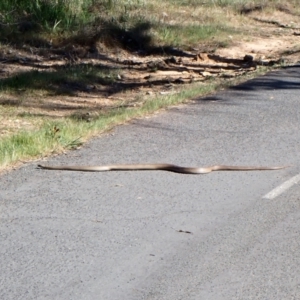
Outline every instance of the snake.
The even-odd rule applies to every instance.
[[[127,171],[150,170],[158,170],[184,174],[204,174],[209,173],[215,171],[252,171],[273,170],[277,170],[284,169],[290,166],[276,166],[272,167],[264,166],[240,166],[218,165],[206,167],[184,167],[172,164],[167,164],[163,163],[161,164],[120,164],[97,166],[69,166],[65,165],[61,166],[55,166],[43,165],[39,164],[38,167],[42,169],[53,170],[75,171],[92,172],[117,171]]]

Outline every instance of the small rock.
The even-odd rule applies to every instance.
[[[176,58],[173,56],[172,57],[165,59],[164,62],[168,64],[171,63],[176,64],[177,62]]]
[[[209,77],[213,75],[209,72],[205,71],[201,72],[200,71],[200,75],[204,76],[205,77]]]
[[[254,58],[252,55],[245,55],[243,59],[245,62],[252,62]]]

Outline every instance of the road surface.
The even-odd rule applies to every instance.
[[[79,150],[42,161],[49,164],[82,164],[99,165],[117,163],[172,163],[184,166],[207,166],[219,164],[236,165],[292,165],[287,169],[274,171],[230,172],[216,172],[205,175],[185,175],[159,171],[89,173],[39,170],[34,162],[0,177],[1,222],[0,251],[0,299],[85,299],[116,300],[165,299],[169,300],[186,299],[300,299],[300,145],[300,67],[293,67],[274,72],[234,88],[203,98],[196,99],[193,103],[172,108],[141,120],[135,120],[95,139]]]

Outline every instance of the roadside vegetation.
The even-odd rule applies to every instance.
[[[169,106],[181,103],[243,81],[285,63],[277,57],[253,57],[249,60],[226,58],[216,53],[220,49],[230,48],[239,40],[251,41],[258,36],[263,38],[267,31],[262,30],[262,24],[268,24],[269,33],[273,34],[273,27],[289,30],[298,30],[297,24],[277,21],[272,16],[280,13],[299,18],[300,8],[296,0],[259,0],[169,0],[165,1],[151,0],[1,0],[0,8],[0,170],[19,163],[76,148],[90,138],[119,124]],[[299,52],[300,43],[282,53],[286,55]]]

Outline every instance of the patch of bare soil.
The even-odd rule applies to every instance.
[[[83,117],[118,106],[140,106],[140,99],[176,92],[176,87],[195,82],[203,82],[211,78],[232,78],[255,70],[260,65],[268,66],[283,63],[292,64],[300,61],[300,17],[291,14],[289,10],[278,10],[270,15],[259,9],[245,10],[249,22],[243,25],[249,32],[248,36],[235,41],[232,37],[232,45],[228,48],[219,49],[213,53],[198,50],[188,51],[182,51],[178,49],[169,49],[165,55],[147,55],[139,53],[132,53],[118,49],[108,49],[99,43],[92,53],[86,46],[68,45],[62,48],[45,49],[28,47],[18,50],[3,46],[0,50],[0,80],[3,84],[7,80],[32,72],[50,72],[63,71],[66,67],[77,66],[114,70],[115,78],[113,82],[103,80],[86,83],[78,81],[61,80],[55,84],[46,82],[43,89],[38,88],[32,93],[26,93],[26,87],[21,88],[17,93],[3,92],[0,97],[0,104],[14,108],[14,116],[12,118],[9,112],[0,113],[0,136],[18,129],[33,126],[30,118],[23,121],[15,117],[24,115],[57,118],[70,115],[78,114]]]
[[[255,32],[255,28],[259,26],[259,30],[256,31],[256,35],[250,38],[248,37],[242,40],[234,41],[234,45],[227,49],[220,49],[216,52],[222,56],[240,58],[246,53],[252,55],[256,61],[264,61],[281,59],[287,63],[292,64],[300,61],[300,16],[295,15],[287,8],[276,11],[271,14],[255,9],[248,13],[249,22],[243,25],[250,31]]]

